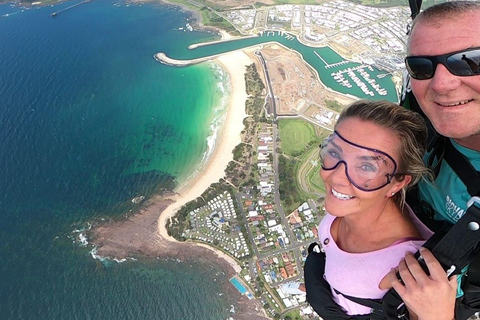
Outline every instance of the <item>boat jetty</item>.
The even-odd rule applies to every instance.
[[[72,5],[68,7],[62,9],[58,11],[52,13],[51,16],[51,17],[55,17],[59,15],[57,14],[61,14],[60,13],[73,8],[82,4],[84,4],[92,1],[94,0],[85,0],[78,3]]]

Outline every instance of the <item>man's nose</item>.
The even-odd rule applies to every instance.
[[[453,75],[443,64],[439,63],[436,68],[435,73],[430,82],[430,86],[435,92],[442,93],[457,89],[461,85],[461,81],[460,77]]]

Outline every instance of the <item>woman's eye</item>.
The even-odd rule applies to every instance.
[[[366,172],[375,172],[377,171],[377,167],[371,164],[363,164],[359,166],[360,169]]]
[[[340,156],[337,151],[331,149],[327,151],[327,154],[331,157],[336,159],[340,159]]]

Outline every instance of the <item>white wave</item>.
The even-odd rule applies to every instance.
[[[221,93],[224,93],[225,91],[225,89],[222,81],[217,83],[217,87]]]
[[[97,249],[95,246],[90,252],[91,255],[93,259],[101,261],[102,263],[106,261],[107,260],[108,260],[107,258],[103,257],[98,254]]]
[[[207,137],[207,149],[204,154],[202,159],[202,163],[207,159],[209,158],[213,151],[215,147],[217,136],[219,128],[217,127],[212,123],[211,127],[210,125],[211,132],[212,132],[210,136]]]
[[[88,239],[86,235],[86,231],[88,231],[92,228],[92,224],[91,223],[87,223],[85,226],[77,229],[75,229],[70,233],[74,234],[72,243],[76,243],[79,242],[79,245],[87,247],[86,246],[89,244]],[[71,238],[73,237],[67,236],[67,238]]]
[[[218,79],[223,80],[225,73],[223,69],[217,64],[212,62],[211,64],[210,62],[210,67],[212,70],[215,77],[216,78],[220,78]]]
[[[230,90],[230,83],[228,75],[228,73],[225,73],[223,69],[218,65],[214,63],[210,63],[210,67],[214,76],[214,78],[218,80],[218,82],[216,85],[218,91],[222,96],[222,98],[220,104],[216,107],[215,111],[220,110],[218,109],[223,110],[226,104],[224,100],[228,101],[228,97]],[[220,106],[222,108],[217,108]]]
[[[137,261],[137,259],[133,258],[129,258],[129,257],[121,259],[114,258],[112,259],[107,257],[103,257],[99,255],[96,247],[94,247],[90,252],[91,255],[93,259],[98,260],[103,263],[106,267],[110,262],[114,261],[118,263],[122,263],[127,261],[129,260],[133,261]]]
[[[226,113],[231,90],[230,78],[219,65],[211,62],[210,66],[216,79],[220,80],[216,85],[218,89],[220,97],[217,103],[213,108],[213,118],[210,125],[210,134],[206,137],[207,148],[203,154],[199,165],[194,172],[185,179],[183,183],[187,183],[200,172],[202,171],[214,150],[215,148],[219,132],[226,119]]]
[[[88,241],[86,235],[84,233],[80,233],[78,237],[81,244],[81,245],[86,246],[87,246],[89,242]]]
[[[219,129],[220,129],[226,114],[221,114],[220,117],[214,118],[210,126],[210,130],[211,134],[206,138],[207,144],[207,149],[203,154],[201,159],[200,164],[197,168],[191,175],[187,177],[186,181],[190,181],[194,177],[201,171],[202,171],[215,148]]]
[[[83,227],[78,229],[75,229],[71,232],[74,233],[80,233],[85,231],[89,231],[92,227],[93,226],[89,221],[88,223],[87,221],[86,226]]]
[[[226,109],[228,105],[229,100],[231,91],[231,84],[229,80],[229,76],[225,77],[221,83],[217,84],[217,87],[221,88],[221,90],[222,94],[219,102],[215,109],[215,112],[224,112]]]

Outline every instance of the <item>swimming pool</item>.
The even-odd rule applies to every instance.
[[[242,295],[248,292],[248,291],[240,282],[236,277],[232,277],[230,280],[230,281],[235,287]]]

